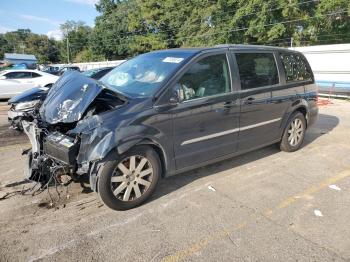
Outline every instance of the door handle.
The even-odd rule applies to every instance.
[[[235,106],[237,104],[233,101],[229,101],[224,103],[224,108],[231,108]]]
[[[245,100],[244,101],[245,104],[252,104],[255,99],[254,97],[250,97]]]

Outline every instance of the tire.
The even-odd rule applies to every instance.
[[[303,114],[299,112],[295,112],[291,117],[284,131],[280,144],[280,150],[287,152],[293,152],[299,149],[301,146],[303,142],[305,136],[306,126],[306,122],[305,118]]]
[[[116,210],[125,210],[133,208],[140,205],[148,199],[154,191],[161,175],[161,163],[158,155],[150,146],[136,146],[121,156],[116,160],[106,161],[99,174],[98,185],[98,192],[102,202],[110,208]]]

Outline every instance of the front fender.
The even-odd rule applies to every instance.
[[[99,175],[99,173],[103,166],[106,162],[116,160],[121,155],[126,152],[133,147],[137,145],[152,145],[157,147],[160,151],[160,157],[162,164],[164,175],[167,169],[167,165],[168,158],[162,146],[157,142],[148,138],[143,138],[139,137],[127,141],[118,145],[114,147],[108,152],[106,154],[103,159],[98,160],[93,162],[90,169],[89,174],[90,185],[93,191],[97,192],[97,186]]]
[[[121,127],[114,129],[110,129],[106,127],[101,126],[95,129],[90,133],[81,133],[81,144],[77,160],[78,163],[82,163],[87,162],[100,160],[106,157],[109,152],[114,149],[117,149],[118,155],[122,154],[135,145],[144,139],[148,139],[152,141],[156,140],[155,142],[160,144],[159,140],[164,136],[160,131],[150,126],[140,125],[132,125],[125,127]]]

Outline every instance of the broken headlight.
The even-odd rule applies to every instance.
[[[40,103],[40,100],[35,100],[31,101],[18,103],[15,107],[15,110],[18,111],[24,111],[29,110],[33,108]]]

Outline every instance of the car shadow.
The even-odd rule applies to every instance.
[[[157,189],[149,201],[149,202],[153,201],[195,181],[196,180],[205,177],[227,170],[241,166],[272,155],[281,152],[275,144],[267,147],[257,150],[238,156],[203,167],[177,175],[169,177],[160,181]],[[307,130],[302,147],[306,147],[324,134],[327,134],[333,130],[339,123],[339,118],[335,116],[323,114],[319,114],[317,122]]]
[[[305,136],[303,144],[304,147],[308,145],[323,135],[330,133],[339,123],[340,121],[338,117],[331,115],[323,114],[319,114],[318,117],[317,122],[308,129]]]

